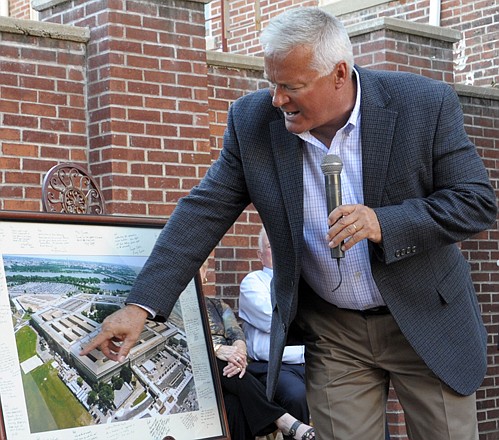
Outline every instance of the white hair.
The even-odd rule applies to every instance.
[[[261,33],[260,40],[265,56],[276,55],[288,55],[296,46],[304,46],[311,47],[313,52],[312,62],[309,67],[319,72],[322,77],[331,73],[338,62],[345,61],[347,65],[349,74],[351,74],[354,62],[351,41],[343,24],[334,16],[317,7],[302,7],[288,10],[271,19],[268,25]]]
[[[265,251],[265,247],[264,240],[267,235],[265,228],[262,225],[262,227],[259,234],[258,241],[258,247],[261,253]]]

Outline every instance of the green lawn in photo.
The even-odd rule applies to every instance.
[[[36,383],[31,374],[23,375],[22,374],[24,392],[26,400],[29,418],[30,431],[33,433],[38,432],[50,431],[58,429],[56,422],[52,416],[49,408],[40,392]]]
[[[31,432],[41,432],[83,426],[87,426],[93,423],[90,415],[80,402],[76,399],[63,382],[57,375],[57,370],[49,364],[45,364],[32,371],[27,375],[23,375],[23,382],[28,411]]]
[[[146,399],[147,395],[147,394],[145,391],[141,393],[133,403],[132,406],[134,407],[139,404]]]
[[[20,364],[21,363],[30,358],[36,355],[36,348],[37,334],[28,326],[24,326],[15,334],[19,360]]]

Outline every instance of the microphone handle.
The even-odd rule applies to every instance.
[[[340,175],[338,172],[333,174],[326,174],[325,178],[326,198],[327,202],[328,216],[338,205],[339,207],[342,203],[341,184]],[[343,242],[334,248],[331,248],[331,257],[335,259],[342,258],[344,257],[344,252],[341,248]]]

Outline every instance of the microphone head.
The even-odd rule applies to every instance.
[[[342,160],[339,156],[331,154],[326,154],[323,159],[321,163],[321,170],[325,175],[329,175],[340,174],[343,166]]]

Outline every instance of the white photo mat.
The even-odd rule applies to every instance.
[[[95,310],[123,304],[130,281],[129,267],[137,273],[150,253],[161,230],[160,226],[135,226],[131,224],[102,224],[50,221],[51,215],[46,213],[43,219],[23,221],[0,219],[0,341],[0,397],[5,439],[10,440],[168,440],[223,439],[229,438],[219,384],[216,375],[207,324],[198,283],[192,280],[180,297],[176,307],[177,313],[163,325],[152,322],[139,348],[124,362],[132,372],[133,379],[125,383],[120,378],[121,366],[100,356],[95,350],[85,359],[78,355],[81,345],[96,334]],[[36,354],[20,361],[16,339],[21,334],[36,334]],[[49,398],[51,390],[42,390],[45,385],[67,387],[68,404],[57,405]],[[96,390],[107,382],[109,391],[116,380],[123,386],[107,399]],[[59,413],[74,407],[82,416],[63,416],[64,423],[75,426],[58,426]],[[35,371],[44,368],[52,373],[41,379]]]

